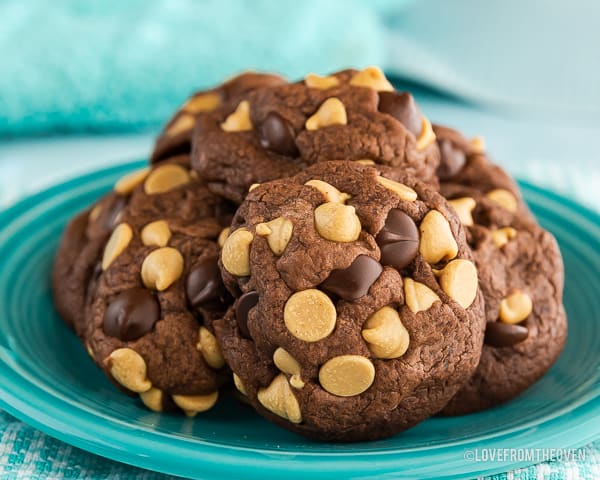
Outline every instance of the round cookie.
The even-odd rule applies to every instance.
[[[193,138],[192,165],[207,181],[211,191],[240,204],[252,185],[291,175],[305,167],[326,160],[355,160],[402,168],[422,180],[436,183],[435,171],[439,161],[439,153],[431,125],[421,114],[410,93],[396,92],[379,69],[371,67],[361,71],[345,70],[326,77],[310,75],[300,82],[254,89],[198,118]]]
[[[224,314],[230,303],[230,297],[223,286],[219,271],[217,237],[223,226],[217,219],[221,203],[189,169],[189,156],[180,156],[165,161],[152,168],[129,174],[117,183],[113,192],[102,199],[90,212],[79,216],[67,233],[76,232],[95,248],[83,251],[75,261],[77,271],[89,271],[83,303],[85,309],[74,324],[90,355],[116,385],[128,393],[137,394],[148,408],[157,411],[178,407],[189,415],[211,408],[217,399],[219,387],[230,379],[212,329],[213,319]],[[82,275],[67,277],[66,282],[61,282],[57,271],[54,289],[59,290],[62,284],[85,280]],[[56,263],[62,264],[62,248]]]
[[[260,87],[274,86],[284,84],[286,80],[276,75],[247,72],[232,78],[218,87],[209,90],[196,92],[185,102],[164,127],[157,139],[151,157],[151,162],[154,163],[176,155],[191,153],[191,144],[192,134],[197,118],[217,108],[224,103],[234,101],[251,90]]]
[[[215,331],[224,355],[234,374],[235,384],[259,413],[289,430],[320,440],[353,441],[383,438],[410,427],[439,411],[475,370],[480,354],[484,328],[482,296],[477,287],[477,273],[459,221],[442,197],[430,187],[407,175],[401,184],[381,176],[376,168],[353,162],[336,161],[318,164],[291,178],[265,183],[252,190],[237,212],[222,250],[221,265],[225,283],[238,300],[223,319],[215,321]]]
[[[449,180],[441,181],[441,192],[455,208],[467,230],[467,238],[478,268],[480,285],[485,299],[486,331],[484,345],[479,365],[474,375],[445,408],[442,413],[449,415],[463,414],[481,410],[511,399],[537,381],[553,364],[562,350],[567,335],[567,323],[562,301],[564,275],[561,254],[553,236],[538,226],[518,195],[514,196],[517,207],[512,210],[488,195],[490,182],[504,182],[505,191],[514,191],[496,166],[483,161],[479,154],[476,163],[470,160],[466,168],[468,175],[464,180],[460,171]],[[482,182],[473,182],[477,177],[477,167]]]

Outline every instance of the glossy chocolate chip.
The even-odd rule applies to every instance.
[[[365,295],[371,286],[377,279],[380,275],[383,269],[380,263],[366,255],[359,255],[348,268],[333,270],[327,279],[320,285],[322,289],[329,293],[333,293],[345,300],[355,300]]]
[[[115,200],[110,209],[106,217],[105,224],[105,228],[108,230],[112,230],[119,222],[121,214],[127,204],[127,198],[119,195]]]
[[[515,345],[525,340],[528,336],[528,330],[526,326],[515,324],[509,324],[497,321],[499,322],[487,322],[485,334],[485,344],[495,347],[506,347]]]
[[[243,337],[251,339],[247,324],[249,311],[258,303],[259,295],[257,291],[251,291],[242,295],[237,301],[235,305],[235,315],[239,330]]]
[[[123,292],[116,296],[108,306],[103,317],[103,329],[105,334],[112,337],[118,338],[123,341],[131,341],[136,340],[152,330],[155,324],[160,318],[160,307],[158,301],[152,292],[148,290],[140,288],[133,288]]]
[[[397,269],[403,268],[409,264],[414,259],[417,254],[419,246],[419,233],[415,222],[405,213],[399,209],[391,209],[388,215],[384,226],[377,236],[376,239],[381,251],[381,263],[384,265],[390,265]]]
[[[297,156],[299,152],[295,142],[294,131],[292,127],[282,116],[275,112],[269,112],[260,127],[260,140],[261,146],[267,150],[280,154],[290,156]]]
[[[199,310],[203,309],[214,310],[221,302],[224,292],[224,287],[221,278],[217,257],[209,257],[203,259],[192,267],[186,281],[186,293],[188,302],[192,308]]]
[[[422,116],[411,94],[407,92],[400,93],[396,92],[379,92],[379,102],[378,111],[386,113],[392,116],[402,123],[415,137],[419,136],[422,130]]]
[[[438,142],[441,154],[440,164],[437,170],[437,174],[440,179],[443,180],[453,177],[463,168],[466,162],[466,155],[464,151],[455,145],[448,139],[443,139]]]

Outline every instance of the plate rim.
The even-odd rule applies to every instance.
[[[168,449],[160,440],[166,434],[155,432],[147,438],[132,437],[131,433],[136,431],[110,421],[103,423],[98,421],[104,415],[87,412],[73,405],[67,410],[61,410],[62,401],[23,378],[0,357],[0,365],[7,366],[7,380],[0,391],[0,407],[18,419],[60,440],[93,453],[131,465],[177,475],[192,475],[188,465],[181,462],[181,449],[185,450],[187,457],[194,462],[202,461],[202,474],[206,475],[209,465],[215,474],[223,473],[224,464],[229,474],[234,469],[247,474],[249,468],[260,468],[264,475],[289,474],[290,462],[294,463],[310,457],[320,461],[303,464],[302,474],[309,472],[316,474],[335,470],[337,474],[352,474],[367,478],[357,467],[358,463],[377,459],[377,466],[368,474],[374,476],[395,471],[391,466],[401,458],[408,462],[419,450],[392,451],[340,452],[334,455],[330,452],[296,452],[267,450],[234,445],[216,444],[206,440],[170,437]],[[24,198],[0,213],[0,239],[7,230],[7,225],[19,219],[23,214],[52,197],[109,176],[143,166],[147,162],[138,160],[96,170],[66,180]],[[429,455],[437,455],[439,462],[444,462],[446,472],[450,465],[455,472],[442,473],[447,478],[468,475],[494,474],[527,465],[529,462],[482,462],[467,464],[460,454],[472,446],[467,439],[456,443],[420,450]],[[551,201],[579,214],[597,230],[593,236],[600,245],[600,214],[572,199],[529,182],[518,181],[525,192]],[[571,425],[569,430],[576,430],[578,439],[570,443],[573,448],[584,445],[600,436],[600,428],[594,425],[594,412],[600,408],[600,392],[596,392],[589,400],[568,412],[580,414],[576,425]],[[546,430],[545,439],[564,434],[563,427],[556,432],[559,415],[528,430]],[[478,443],[476,448],[497,447],[500,440],[513,436],[513,433],[492,434]],[[155,459],[148,453],[159,448],[176,451],[178,455],[166,455],[171,459]],[[144,446],[144,451],[134,452],[127,450],[132,446],[131,439]],[[36,392],[38,403],[28,404],[24,399]],[[340,470],[339,457],[354,458]],[[101,436],[110,440],[110,444],[98,441],[99,430],[106,434]],[[516,433],[529,429],[515,427]],[[476,467],[465,469],[465,465]],[[280,466],[278,459],[285,462]],[[39,406],[46,406],[43,412]]]

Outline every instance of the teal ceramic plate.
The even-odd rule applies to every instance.
[[[93,173],[50,189],[25,200],[0,215],[0,405],[13,415],[49,434],[81,448],[123,462],[171,474],[207,479],[222,478],[268,479],[275,478],[380,478],[386,474],[394,478],[463,477],[508,470],[529,462],[523,455],[508,456],[503,462],[494,462],[481,449],[578,447],[600,437],[600,273],[600,217],[567,199],[523,183],[524,194],[542,224],[557,236],[564,256],[567,276],[565,298],[570,324],[566,349],[550,373],[516,400],[491,410],[459,418],[433,418],[408,431],[387,440],[358,444],[336,444],[311,442],[272,425],[230,399],[219,404],[217,408],[194,419],[150,413],[135,400],[118,393],[92,364],[73,334],[61,322],[52,306],[49,281],[53,256],[63,227],[71,216],[107,191],[118,177],[140,164],[134,163]]]

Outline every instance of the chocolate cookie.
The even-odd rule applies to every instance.
[[[157,139],[151,157],[151,162],[154,163],[176,155],[191,153],[191,137],[197,118],[216,109],[224,103],[235,101],[248,92],[259,87],[276,86],[286,83],[284,79],[275,75],[247,72],[233,78],[221,85],[213,89],[194,93],[166,124]]]
[[[309,75],[301,82],[257,88],[223,104],[208,114],[198,117],[193,137],[192,165],[207,182],[212,191],[237,203],[241,202],[253,184],[288,176],[311,164],[332,160],[358,160],[362,162],[400,167],[424,181],[437,182],[435,175],[439,160],[439,153],[431,125],[420,112],[410,94],[396,92],[379,69],[371,67],[361,71],[347,70],[325,77]]]
[[[479,366],[471,379],[443,410],[444,414],[454,415],[478,411],[511,399],[537,381],[552,365],[562,350],[566,338],[567,326],[565,313],[562,305],[563,269],[561,255],[555,240],[550,234],[537,225],[522,200],[515,184],[500,168],[488,162],[484,155],[474,152],[466,143],[453,142],[454,152],[462,152],[466,160],[464,167],[441,181],[441,192],[455,208],[467,230],[467,239],[472,249],[479,274],[479,281],[485,300],[486,329],[485,342]],[[444,142],[445,134],[436,127],[439,141]],[[442,164],[449,161],[444,157],[446,148],[441,144]],[[463,137],[454,132],[455,138]]]
[[[104,198],[88,213],[78,216],[64,237],[76,239],[65,241],[58,255],[54,287],[55,295],[73,298],[78,306],[84,305],[74,325],[93,359],[119,387],[130,393],[137,394],[148,407],[156,411],[177,406],[190,415],[211,408],[218,396],[217,390],[229,377],[212,329],[214,319],[223,314],[231,302],[222,282],[217,262],[219,249],[215,240],[223,227],[216,217],[221,203],[189,169],[189,156],[181,156],[164,161],[154,167],[128,175],[115,184],[115,191]],[[94,249],[84,249],[74,263],[78,266],[64,283],[60,279],[66,248],[75,241],[80,245],[94,243]],[[84,287],[65,294],[59,293],[64,285],[86,282]]]
[[[320,440],[353,441],[383,438],[410,427],[439,411],[473,373],[480,355],[484,328],[482,296],[478,289],[477,274],[460,222],[443,198],[430,187],[406,174],[402,184],[385,178],[375,167],[339,161],[316,164],[294,177],[265,183],[252,190],[237,212],[222,250],[221,264],[224,281],[237,300],[225,317],[213,323],[224,356],[234,373],[234,382],[260,414],[290,430]]]

